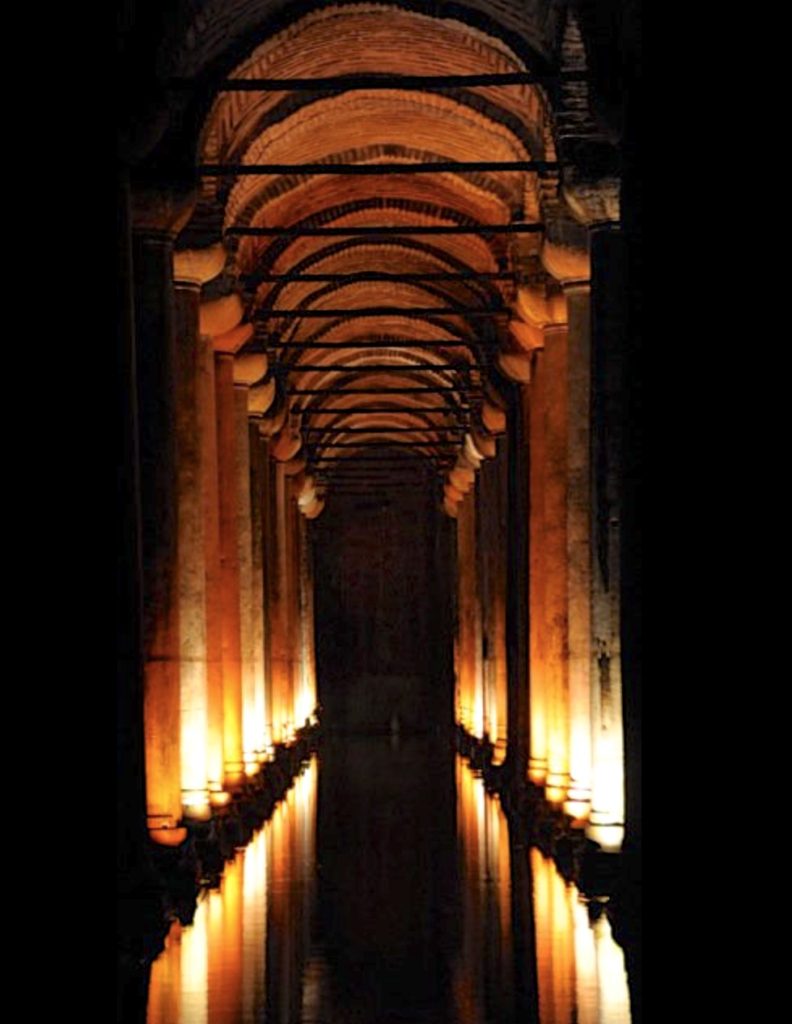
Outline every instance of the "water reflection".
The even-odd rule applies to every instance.
[[[622,950],[613,942],[606,914],[595,915],[540,852],[523,848],[511,833],[501,807],[464,763],[434,739],[347,739],[324,743],[319,764],[314,760],[251,843],[227,865],[220,888],[202,896],[190,927],[172,926],[164,952],[152,966],[147,1024],[386,1024],[495,1024],[630,1024],[629,1001]]]

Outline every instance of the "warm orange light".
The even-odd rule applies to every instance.
[[[149,834],[153,841],[163,846],[174,847],[181,845],[187,838],[188,830],[182,827],[157,827],[153,828],[149,828]]]
[[[229,803],[231,797],[229,793],[224,791],[212,791],[210,794],[210,802],[211,806],[217,808],[225,806]]]

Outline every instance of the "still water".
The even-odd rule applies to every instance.
[[[428,738],[347,738],[327,741],[265,825],[226,868],[219,890],[203,894],[191,926],[172,925],[164,951],[152,966],[146,1024],[524,1024],[631,1024],[623,951],[613,940],[605,913],[595,914],[541,853],[518,844],[497,801],[453,751]]]

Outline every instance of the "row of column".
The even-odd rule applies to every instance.
[[[619,557],[621,344],[611,308],[609,318],[593,315],[588,262],[563,252],[549,255],[548,265],[564,292],[557,294],[522,289],[514,328],[515,350],[500,361],[518,392],[519,431],[511,429],[507,443],[521,445],[517,458],[526,483],[527,508],[511,509],[514,497],[522,492],[497,471],[504,452],[484,465],[464,498],[448,506],[455,485],[446,489],[446,509],[457,519],[457,719],[470,734],[493,742],[496,762],[503,760],[507,732],[505,615],[500,610],[516,600],[512,581],[526,588],[528,600],[520,605],[521,627],[528,635],[525,673],[512,673],[512,684],[526,687],[528,699],[528,778],[543,787],[548,800],[561,806],[607,850],[621,847],[624,821],[624,771],[619,631]],[[617,231],[596,232],[590,245],[599,287],[607,290],[609,268],[619,256],[620,239]],[[504,558],[511,530],[527,532],[528,556],[519,573],[508,575]],[[509,658],[521,656],[516,646]],[[508,518],[501,512],[509,502]]]
[[[250,412],[250,386],[266,369],[265,357],[240,357],[236,352],[252,330],[241,326],[240,300],[201,302],[201,286],[222,270],[224,259],[221,249],[173,255],[172,241],[177,225],[155,231],[145,217],[133,234],[143,543],[144,638],[144,708],[146,815],[150,835],[160,843],[173,844],[183,840],[185,819],[205,819],[267,761],[275,743],[289,743],[316,707],[311,560],[307,530],[285,467],[270,457],[270,440],[261,433],[262,418]]]

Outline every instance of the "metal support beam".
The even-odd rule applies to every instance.
[[[490,368],[487,364],[452,364],[448,363],[436,364],[429,363],[419,364],[368,364],[345,365],[325,364],[286,364],[280,363],[277,368],[284,369],[288,374],[307,372],[318,372],[329,371],[339,373],[420,373],[430,371],[452,371],[461,372],[469,370],[486,370]]]
[[[273,175],[345,175],[368,176],[403,174],[449,173],[464,173],[498,171],[513,172],[550,172],[559,170],[560,164],[556,161],[534,160],[516,160],[512,161],[453,161],[374,163],[241,164],[235,163],[211,164],[200,165],[197,169],[198,175],[203,177]]]
[[[337,237],[358,236],[362,237],[397,236],[405,234],[427,236],[498,234],[526,234],[539,233],[544,230],[544,225],[539,223],[515,223],[463,225],[394,225],[372,226],[286,227],[231,226],[224,231],[226,235],[249,237]]]
[[[305,78],[230,78],[212,86],[212,92],[296,92],[341,91],[353,89],[382,90],[455,89],[488,86],[552,85],[569,82],[583,82],[588,80],[588,73],[576,71],[558,71],[552,74],[539,74],[527,72],[433,75],[409,75],[382,73],[367,73]],[[180,91],[194,89],[199,84],[189,79],[175,77],[170,80],[170,88]]]
[[[343,282],[347,283],[368,282],[449,281],[464,280],[516,280],[519,276],[517,272],[509,271],[486,272],[482,271],[430,272],[425,273],[411,272],[359,271],[361,272],[311,273],[256,273],[239,275],[239,280],[244,286],[265,283],[314,283]]]
[[[402,339],[397,341],[380,340],[365,342],[350,342],[346,341],[328,342],[296,342],[267,344],[267,351],[292,349],[292,351],[311,350],[358,349],[402,348],[406,349],[417,348],[450,348],[461,347],[468,348],[478,346],[482,347],[497,348],[501,343],[497,340],[486,341],[478,340],[463,341],[458,339],[413,341]]]
[[[438,413],[442,415],[466,413],[466,408],[450,405],[444,405],[428,407],[424,406],[411,406],[399,405],[397,406],[362,406],[319,409],[315,408],[309,408],[302,410],[292,407],[291,412],[297,414],[310,417],[320,415],[340,415],[364,413],[401,413],[406,412],[419,414]]]
[[[420,387],[408,387],[386,388],[377,387],[363,388],[351,388],[347,387],[331,388],[289,388],[289,395],[295,395],[374,394],[382,395],[397,394],[415,394],[447,392],[462,392],[466,393],[475,389],[462,385],[429,385]]]
[[[369,426],[333,428],[327,427],[308,427],[302,428],[302,433],[307,434],[318,433],[324,436],[354,433],[408,433],[421,432],[444,433],[448,432],[459,433],[460,427],[420,425],[421,424],[409,426],[383,426],[375,427]]]
[[[271,319],[326,318],[345,316],[357,317],[364,316],[402,315],[418,316],[455,315],[468,318],[489,318],[511,314],[511,310],[506,308],[458,307],[418,307],[373,306],[357,308],[314,309],[301,310],[297,309],[278,310],[274,309],[257,310],[254,315],[255,320]]]

